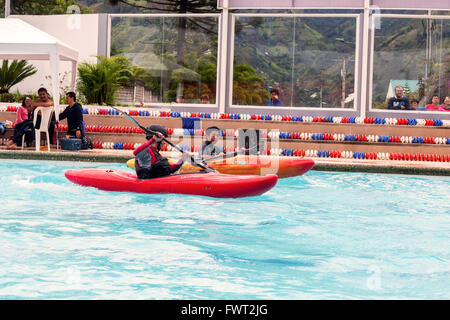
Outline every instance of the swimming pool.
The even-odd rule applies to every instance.
[[[277,186],[262,196],[242,199],[220,199],[181,195],[150,195],[106,192],[74,185],[64,177],[64,172],[71,168],[96,167],[129,170],[124,164],[7,160],[0,160],[0,175],[2,198],[2,212],[0,216],[0,299],[450,299],[450,182],[448,177],[436,177],[311,171],[300,177],[279,180]]]

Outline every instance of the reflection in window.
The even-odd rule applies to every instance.
[[[233,85],[233,105],[277,106],[271,99],[271,89],[277,89],[282,106],[293,107],[352,108],[354,104],[356,29],[356,19],[345,17],[247,17],[237,16],[235,22]]]
[[[450,77],[450,20],[439,19],[381,18],[380,28],[375,30],[373,69],[372,100],[372,108],[381,109],[387,109],[387,100],[395,95],[395,87],[403,86],[403,94],[410,102],[417,101],[415,110],[425,110],[426,106],[432,103],[433,94],[439,96],[441,106],[445,97],[449,95]]]
[[[200,96],[208,95],[210,104],[214,104],[216,100],[217,54],[217,31],[218,19],[214,17],[191,18],[187,17],[147,17],[141,18],[119,17],[113,17],[111,21],[112,28],[111,35],[111,56],[122,55],[132,61],[135,66],[134,72],[136,79],[144,82],[146,88],[150,90],[151,94],[150,102],[177,103],[201,103]]]

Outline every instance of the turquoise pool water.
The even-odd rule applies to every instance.
[[[0,160],[0,174],[2,201],[0,220],[0,299],[450,299],[450,181],[448,177],[436,177],[311,171],[301,177],[281,179],[274,189],[260,197],[227,200],[185,195],[150,195],[106,192],[74,185],[64,177],[65,170],[77,167],[101,167],[129,170],[125,164]]]

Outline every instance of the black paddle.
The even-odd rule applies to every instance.
[[[121,110],[111,106],[111,108],[112,108],[118,111],[127,117],[143,130],[148,133],[154,135],[157,133],[153,131],[146,128],[141,125],[133,118],[126,113]],[[193,157],[193,156],[189,154],[191,161],[192,164],[199,167],[203,169],[207,172],[218,172],[205,164],[197,163]],[[186,152],[171,142],[164,138],[162,140],[166,142],[168,144],[182,153],[185,154]]]
[[[246,150],[239,150],[232,153],[225,153],[225,155],[220,154],[220,155],[209,157],[211,158],[202,159],[202,162],[206,164],[206,163],[211,161],[217,159],[223,158],[224,159],[237,156],[239,154],[241,154],[246,151],[249,151],[257,147],[258,146],[253,146],[253,147]]]

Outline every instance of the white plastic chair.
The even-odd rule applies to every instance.
[[[40,151],[41,141],[41,132],[45,132],[47,141],[48,151],[50,151],[50,141],[49,134],[48,130],[50,121],[53,113],[53,108],[51,107],[39,107],[34,110],[34,116],[33,120],[34,126],[36,126],[37,116],[40,110],[41,114],[41,118],[40,127],[39,129],[35,129],[36,151]]]

